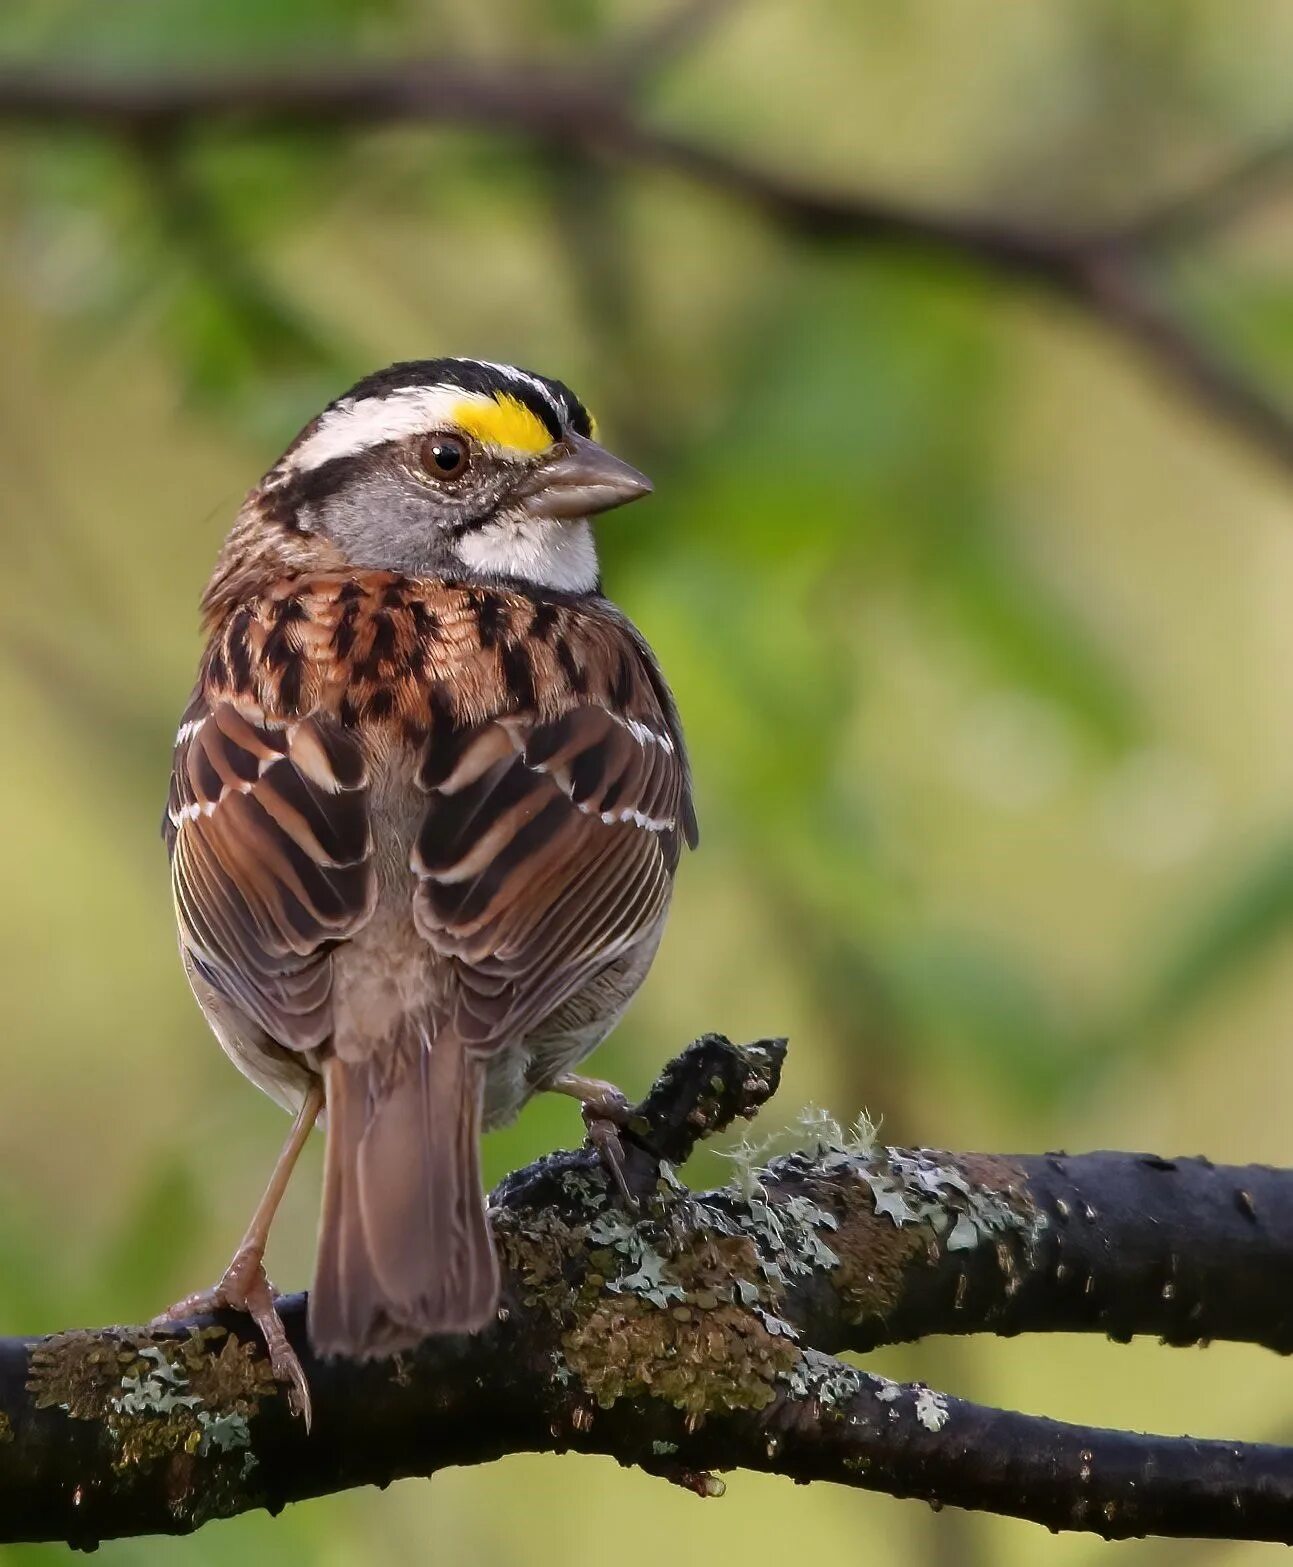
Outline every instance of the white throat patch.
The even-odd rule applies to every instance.
[[[514,577],[553,590],[577,594],[593,591],[598,581],[598,565],[591,527],[585,520],[559,522],[548,517],[498,520],[459,539],[456,546],[462,562],[470,571]]]

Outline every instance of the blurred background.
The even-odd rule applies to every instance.
[[[692,11],[678,29],[648,0],[7,0],[0,12],[0,415],[4,878],[0,970],[6,1013],[0,1123],[0,1332],[137,1320],[219,1274],[285,1132],[282,1116],[235,1073],[207,1034],[179,972],[159,823],[174,727],[196,666],[196,598],[242,494],[305,420],[356,376],[394,359],[458,352],[514,361],[566,378],[596,410],[608,442],[654,475],[657,496],[602,527],[607,585],[651,638],[676,689],[693,746],[704,846],[687,864],[654,977],[595,1067],[634,1094],[696,1032],[791,1035],[790,1072],[765,1131],[812,1101],[847,1119],[865,1105],[894,1140],[1007,1150],[1112,1146],[1293,1163],[1293,616],[1293,435],[1215,402],[1093,311],[950,249],[798,233],[744,200],[578,137],[537,137],[487,109],[423,123],[66,123],[11,110],[23,74],[276,73],[464,58],[581,74],[654,124],[797,181],[935,211],[974,211],[1055,233],[1119,225],[1209,181],[1289,131],[1293,11],[1279,0],[994,4],[989,0],[762,0]],[[724,1502],[704,1502],[603,1459],[530,1457],[210,1526],[190,1541],[107,1544],[104,1564],[270,1560],[563,1564],[878,1559],[924,1564],[1276,1562],[1276,1547],[1097,1542],[869,1495],[735,1474]],[[1044,1339],[934,1341],[868,1362],[966,1396],[1074,1420],[1203,1435],[1293,1441],[1293,1369],[1256,1350]],[[1258,396],[1293,403],[1293,202],[1271,154],[1240,193],[1144,256],[1135,276]],[[489,1177],[581,1135],[575,1107],[554,1098],[488,1142]],[[285,1288],[308,1281],[317,1197],[317,1147],[277,1227],[269,1265]],[[62,1559],[53,1548],[14,1549],[15,1564]],[[722,1161],[706,1153],[692,1176],[721,1181]]]

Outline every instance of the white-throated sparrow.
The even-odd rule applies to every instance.
[[[253,1311],[278,1371],[309,1401],[262,1268],[267,1231],[297,1155],[321,1109],[326,1108],[325,1189],[308,1331],[320,1354],[386,1355],[436,1332],[479,1329],[496,1311],[499,1275],[483,1207],[478,1139],[545,1087],[574,1092],[597,1107],[599,1086],[567,1074],[613,1027],[647,972],[660,938],[682,844],[697,841],[688,770],[675,704],[645,640],[603,595],[588,517],[648,492],[646,478],[593,442],[587,411],[563,383],[489,362],[450,359],[398,364],[361,382],[313,421],[245,500],[202,601],[209,643],[177,737],[166,825],[183,962],[195,995],[223,1047],[247,1076],[297,1115],[293,1130],[245,1239],[220,1285],[180,1308],[228,1304]]]

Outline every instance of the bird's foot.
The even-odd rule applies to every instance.
[[[261,1333],[274,1377],[286,1388],[289,1406],[293,1413],[303,1419],[308,1434],[312,1423],[312,1403],[308,1383],[299,1358],[289,1341],[276,1302],[275,1292],[264,1268],[262,1251],[244,1246],[236,1254],[220,1280],[214,1287],[193,1294],[175,1303],[153,1320],[155,1327],[192,1317],[228,1310],[244,1312],[250,1316]]]
[[[564,1073],[548,1086],[553,1090],[579,1099],[589,1143],[597,1152],[603,1166],[615,1184],[626,1207],[635,1213],[639,1205],[626,1180],[624,1146],[619,1132],[627,1126],[632,1108],[626,1096],[610,1082]]]

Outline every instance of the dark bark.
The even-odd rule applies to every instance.
[[[709,1035],[672,1062],[627,1124],[627,1171],[640,1211],[625,1213],[589,1150],[554,1154],[504,1180],[490,1209],[506,1272],[499,1323],[477,1338],[440,1338],[393,1362],[317,1362],[307,1354],[302,1297],[284,1303],[289,1332],[305,1360],[316,1407],[312,1434],[291,1417],[248,1325],[234,1317],[158,1329],[110,1329],[0,1342],[0,1540],[71,1540],[191,1530],[211,1518],[522,1451],[598,1451],[709,1495],[721,1489],[715,1469],[749,1468],[997,1512],[1111,1537],[1145,1533],[1293,1540],[1293,1449],[1128,1434],[986,1408],[865,1373],[830,1354],[940,1332],[1102,1331],[1119,1338],[1152,1332],[1175,1344],[1210,1337],[1292,1347],[1293,1172],[1115,1153],[1006,1157],[878,1148],[818,1130],[810,1147],[756,1166],[739,1160],[732,1184],[715,1192],[691,1193],[671,1171],[701,1138],[758,1109],[776,1089],[785,1043],[738,1048]]]
[[[821,1305],[820,1348],[861,1350],[938,1333],[1102,1332],[1118,1342],[1146,1334],[1183,1347],[1215,1340],[1256,1343],[1284,1355],[1293,1350],[1293,1211],[1289,1205],[1293,1173],[1265,1166],[1218,1166],[1203,1158],[1165,1159],[1155,1155],[1100,1152],[1077,1156],[1058,1154],[1000,1157],[932,1153],[929,1157],[982,1180],[986,1172],[1012,1171],[1046,1225],[1027,1246],[1014,1234],[991,1244],[908,1259],[896,1304],[884,1319],[844,1325],[839,1339],[828,1336],[839,1315],[830,1284]],[[822,1189],[809,1160],[799,1157],[777,1161],[781,1190]],[[874,1216],[854,1210],[840,1222],[857,1230],[859,1247],[874,1248]],[[805,1282],[796,1317],[810,1318],[823,1282],[816,1274]]]

